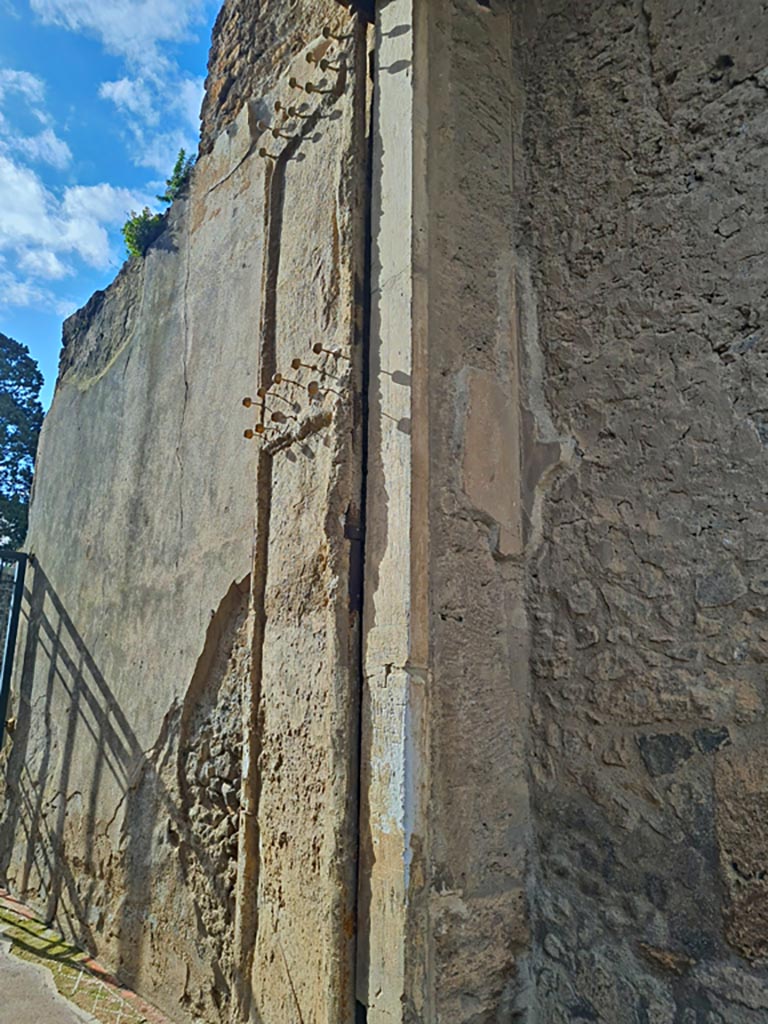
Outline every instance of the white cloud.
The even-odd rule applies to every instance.
[[[149,197],[104,183],[93,186],[74,186],[66,188],[60,198],[45,187],[34,171],[15,162],[6,154],[0,153],[0,194],[3,200],[4,215],[0,221],[0,305],[26,305],[43,303],[50,308],[58,308],[59,300],[36,283],[36,279],[58,280],[75,271],[71,259],[78,258],[94,268],[105,270],[119,262],[120,254],[111,243],[109,230],[122,224],[130,210],[142,208]]]
[[[45,22],[59,25],[73,32],[86,33],[99,39],[106,49],[126,60],[128,74],[115,80],[102,82],[98,91],[99,97],[113,103],[124,119],[130,157],[135,166],[153,168],[165,177],[169,174],[180,147],[193,154],[197,147],[204,78],[184,73],[175,61],[168,56],[165,45],[190,39],[213,7],[211,0],[38,0],[29,0],[33,11]]]
[[[205,80],[202,76],[194,78],[186,78],[179,83],[179,88],[175,100],[175,108],[198,136],[200,128],[200,115],[205,89]]]
[[[72,161],[72,153],[67,143],[57,136],[51,125],[51,118],[44,108],[45,84],[39,77],[23,70],[0,68],[0,106],[7,105],[11,96],[19,97],[39,123],[46,127],[36,135],[23,135],[15,130],[5,111],[0,110],[0,147],[5,151],[12,150],[22,154],[33,162],[46,163],[62,171]]]
[[[77,311],[82,305],[82,303],[72,299],[61,299],[55,300],[52,307],[57,315],[63,320],[67,319],[71,315]]]
[[[185,76],[167,66],[162,74],[143,74],[135,78],[126,77],[113,82],[101,83],[99,96],[114,103],[126,118],[126,129],[131,140],[130,150],[132,162],[137,166],[146,167],[156,170],[165,178],[169,175],[181,148],[191,155],[196,151],[199,132],[199,116],[204,90],[204,78]],[[160,123],[173,125],[171,129],[159,130]]]
[[[0,67],[0,103],[8,93],[16,93],[22,96],[30,103],[40,103],[44,100],[45,88],[43,80],[29,72]]]
[[[124,254],[118,230],[130,212],[152,204],[155,197],[105,183],[62,187],[47,185],[46,166],[61,172],[72,165],[71,134],[60,137],[45,104],[45,81],[24,70],[0,68],[0,259],[0,306],[34,305],[68,315],[74,307],[60,283],[85,265],[104,271],[118,265]],[[128,156],[135,166],[150,168],[158,173],[161,182],[151,192],[161,192],[181,147],[191,155],[196,151],[204,80],[181,69],[167,45],[189,40],[215,4],[212,0],[29,0],[30,6],[41,21],[98,39],[105,49],[123,60],[124,68],[110,80],[94,86],[100,98],[114,106],[116,125],[125,138]],[[19,131],[21,110],[40,124],[29,135]],[[11,1],[0,0],[0,12]]]
[[[122,78],[116,81],[102,83],[99,89],[99,96],[104,99],[112,100],[119,110],[134,115],[148,125],[156,125],[159,120],[159,111],[155,108],[152,91],[146,82],[141,79]]]
[[[72,159],[72,153],[67,143],[58,137],[52,129],[48,128],[36,136],[22,137],[11,142],[12,147],[34,162],[44,162],[57,169],[62,170],[68,166]]]
[[[73,270],[62,262],[53,252],[42,250],[34,250],[22,253],[19,259],[19,266],[33,277],[51,280],[58,280],[72,274]]]
[[[7,307],[26,307],[35,306],[39,308],[53,308],[56,300],[52,293],[27,280],[20,280],[10,272],[0,267],[0,308]]]
[[[158,43],[176,42],[189,38],[193,25],[199,22],[205,8],[205,0],[88,0],[31,0],[31,7],[45,22],[60,25],[74,31],[96,35],[110,52],[125,57],[136,65],[156,66]]]

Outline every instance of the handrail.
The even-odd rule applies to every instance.
[[[2,747],[6,729],[6,718],[10,692],[21,605],[23,596],[26,567],[30,556],[27,553],[0,549],[0,562],[16,563],[13,591],[7,626],[0,681],[0,751]]]

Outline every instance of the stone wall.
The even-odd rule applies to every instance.
[[[328,1024],[350,1017],[353,1003],[359,624],[351,564],[359,547],[361,485],[359,380],[367,86],[366,29],[332,0],[308,0],[290,7],[297,38],[251,78],[240,73],[238,52],[228,48],[224,62],[240,84],[233,107],[210,86],[208,103],[218,104],[187,194],[173,205],[166,231],[143,259],[128,262],[113,284],[67,321],[57,391],[42,433],[28,543],[32,553],[12,710],[18,720],[7,762],[0,845],[0,867],[6,883],[178,1021],[292,1020],[298,1005]],[[234,3],[223,10],[214,47],[230,47],[223,25],[244,19],[247,34],[279,38],[288,14],[263,17]]]
[[[334,0],[327,0],[319,5],[306,2],[292,3],[270,3],[265,0],[228,0],[222,6],[214,27],[203,102],[200,153],[209,153],[219,133],[233,122],[244,105],[252,98],[270,91],[275,81],[284,76],[289,66],[298,59],[299,69],[302,73],[308,69],[302,63],[307,47],[317,35],[318,25],[337,35],[348,33],[350,21],[348,13]]]
[[[545,399],[559,432],[572,441],[574,458],[545,498],[543,542],[528,579],[533,629],[533,803],[536,837],[535,898],[538,1013],[542,1021],[672,1021],[681,1024],[742,1024],[763,1020],[768,1009],[768,976],[764,969],[767,893],[757,850],[764,848],[768,785],[765,774],[766,544],[766,311],[768,255],[765,242],[768,52],[762,3],[718,0],[682,5],[656,0],[567,4],[544,1],[516,6],[518,124],[517,231],[527,333],[541,351]]]
[[[179,1020],[400,1024],[759,1024],[768,1013],[764,663],[767,655],[765,452],[768,424],[764,328],[768,46],[758,0],[674,5],[663,0],[387,0],[372,31],[333,0],[273,4],[227,0],[214,31],[199,166],[162,239],[67,323],[58,391],[42,437],[29,540],[34,554],[26,596],[0,851],[6,880]],[[246,444],[244,426],[266,428]]]

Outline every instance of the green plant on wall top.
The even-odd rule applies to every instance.
[[[143,258],[151,244],[156,240],[165,228],[166,213],[153,213],[148,206],[139,213],[132,211],[122,229],[122,233],[129,255]],[[181,149],[170,177],[166,181],[166,189],[164,193],[155,197],[161,202],[170,204],[182,193],[188,183],[195,159],[186,157],[185,149]]]
[[[188,183],[194,163],[194,158],[187,158],[185,150],[181,148],[171,175],[166,181],[166,189],[164,193],[155,197],[161,202],[172,203],[182,192]]]
[[[128,220],[122,228],[122,232],[129,255],[142,258],[149,247],[163,231],[166,218],[165,214],[153,214],[148,206],[139,213],[131,212]]]

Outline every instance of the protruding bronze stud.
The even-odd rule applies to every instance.
[[[341,358],[349,360],[351,359],[339,349],[330,350],[324,347],[321,342],[313,344],[312,349],[313,353],[318,355],[324,353],[330,355],[335,358]]]
[[[263,147],[259,149],[258,154],[260,157],[275,160],[276,156],[270,153]]]
[[[295,76],[292,76],[289,80],[289,84],[291,88],[298,89],[304,91],[304,86],[299,83]]]
[[[335,390],[326,386],[323,389],[318,381],[313,381],[308,384],[307,389],[310,399],[315,399],[320,397],[323,392],[335,394],[339,397],[342,397],[341,392]]]
[[[271,416],[271,421],[275,423],[284,424],[289,420],[298,421],[296,416],[283,413],[284,412],[276,411]]]
[[[263,422],[255,425],[253,429],[245,429],[243,437],[250,440],[258,436],[263,436],[267,434],[267,429]]]
[[[293,136],[289,134],[283,133],[279,127],[270,125],[261,120],[257,122],[257,127],[264,132],[270,132],[274,138],[278,138],[291,139]]]
[[[318,373],[318,366],[305,363],[299,358],[295,358],[291,364],[292,369],[297,370],[301,368],[306,368]]]
[[[349,35],[337,35],[332,32],[329,26],[325,26],[322,31],[323,38],[327,40],[334,40],[338,42],[351,38]]]
[[[290,106],[287,111],[287,115],[292,118],[307,119],[311,118],[312,114],[307,114],[300,111],[294,106]]]
[[[302,385],[297,381],[284,377],[281,373],[276,373],[273,377],[273,384],[278,385],[285,383],[290,384],[294,386],[301,387]]]
[[[250,397],[245,397],[242,401],[242,405],[246,408],[250,408],[254,406],[255,403],[253,401]]]
[[[333,94],[335,90],[331,89],[322,89],[310,82],[305,87],[305,91],[309,94],[323,94],[321,95],[329,94],[327,95]]]
[[[328,71],[332,71],[337,73],[341,71],[342,69],[340,65],[335,65],[326,59],[322,59],[319,63],[319,67],[323,72]]]

